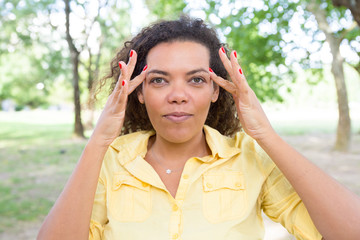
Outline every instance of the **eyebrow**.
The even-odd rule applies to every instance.
[[[169,76],[169,73],[165,71],[154,69],[152,70],[150,70],[147,74],[147,75],[152,74],[158,74],[162,75]],[[204,70],[206,69],[200,68],[198,69],[197,69],[187,72],[186,75],[192,75],[199,72],[203,72],[208,73],[208,71]]]

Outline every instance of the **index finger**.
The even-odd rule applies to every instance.
[[[146,74],[145,73],[147,69],[147,64],[143,69],[141,73],[132,80],[130,82],[129,91],[128,89],[128,94],[129,94],[135,90],[145,79],[146,78]]]
[[[234,95],[236,95],[236,89],[234,83],[231,82],[227,80],[225,80],[221,77],[216,75],[211,68],[209,68],[210,74],[210,78],[221,87],[223,88],[230,93]]]
[[[128,76],[126,77],[130,80],[131,75],[132,75],[136,65],[137,59],[137,53],[136,51],[131,49],[131,50],[129,54],[129,60],[127,66],[127,70]]]

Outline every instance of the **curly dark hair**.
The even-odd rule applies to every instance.
[[[129,54],[132,49],[136,51],[138,55],[136,65],[133,73],[131,79],[139,75],[146,64],[146,59],[148,54],[151,49],[160,43],[166,42],[183,41],[192,41],[201,44],[210,50],[210,66],[217,75],[230,81],[227,72],[222,63],[218,53],[219,48],[223,46],[228,54],[229,52],[225,44],[220,43],[215,30],[206,25],[201,19],[193,19],[187,16],[181,16],[178,20],[170,21],[163,20],[146,27],[131,40],[125,42],[123,47],[112,60],[110,64],[110,73],[99,82],[103,87],[108,79],[112,79],[110,91],[114,89],[120,73],[118,62],[121,61],[128,62],[129,58]],[[219,96],[217,101],[211,104],[205,124],[216,129],[224,135],[230,136],[240,130],[240,124],[236,114],[236,109],[234,101],[230,93],[220,87]],[[122,134],[143,130],[152,130],[153,128],[148,116],[145,105],[140,103],[137,96],[137,92],[141,90],[141,85],[129,95]]]

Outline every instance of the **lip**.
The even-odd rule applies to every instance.
[[[185,121],[192,117],[194,115],[189,113],[183,112],[173,112],[163,115],[164,119],[165,117],[166,119],[176,123],[180,123]]]

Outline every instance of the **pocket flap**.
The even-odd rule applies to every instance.
[[[209,192],[225,188],[235,190],[241,190],[245,189],[244,183],[243,176],[242,172],[238,171],[222,171],[220,172],[211,173],[205,174],[203,176],[203,189],[205,192]]]
[[[123,173],[119,174],[115,174],[114,176],[112,189],[115,191],[119,189],[121,186],[122,185],[126,185],[131,186],[137,188],[141,190],[148,191],[150,190],[150,185],[147,183],[141,181],[131,175],[130,175],[126,173]]]

